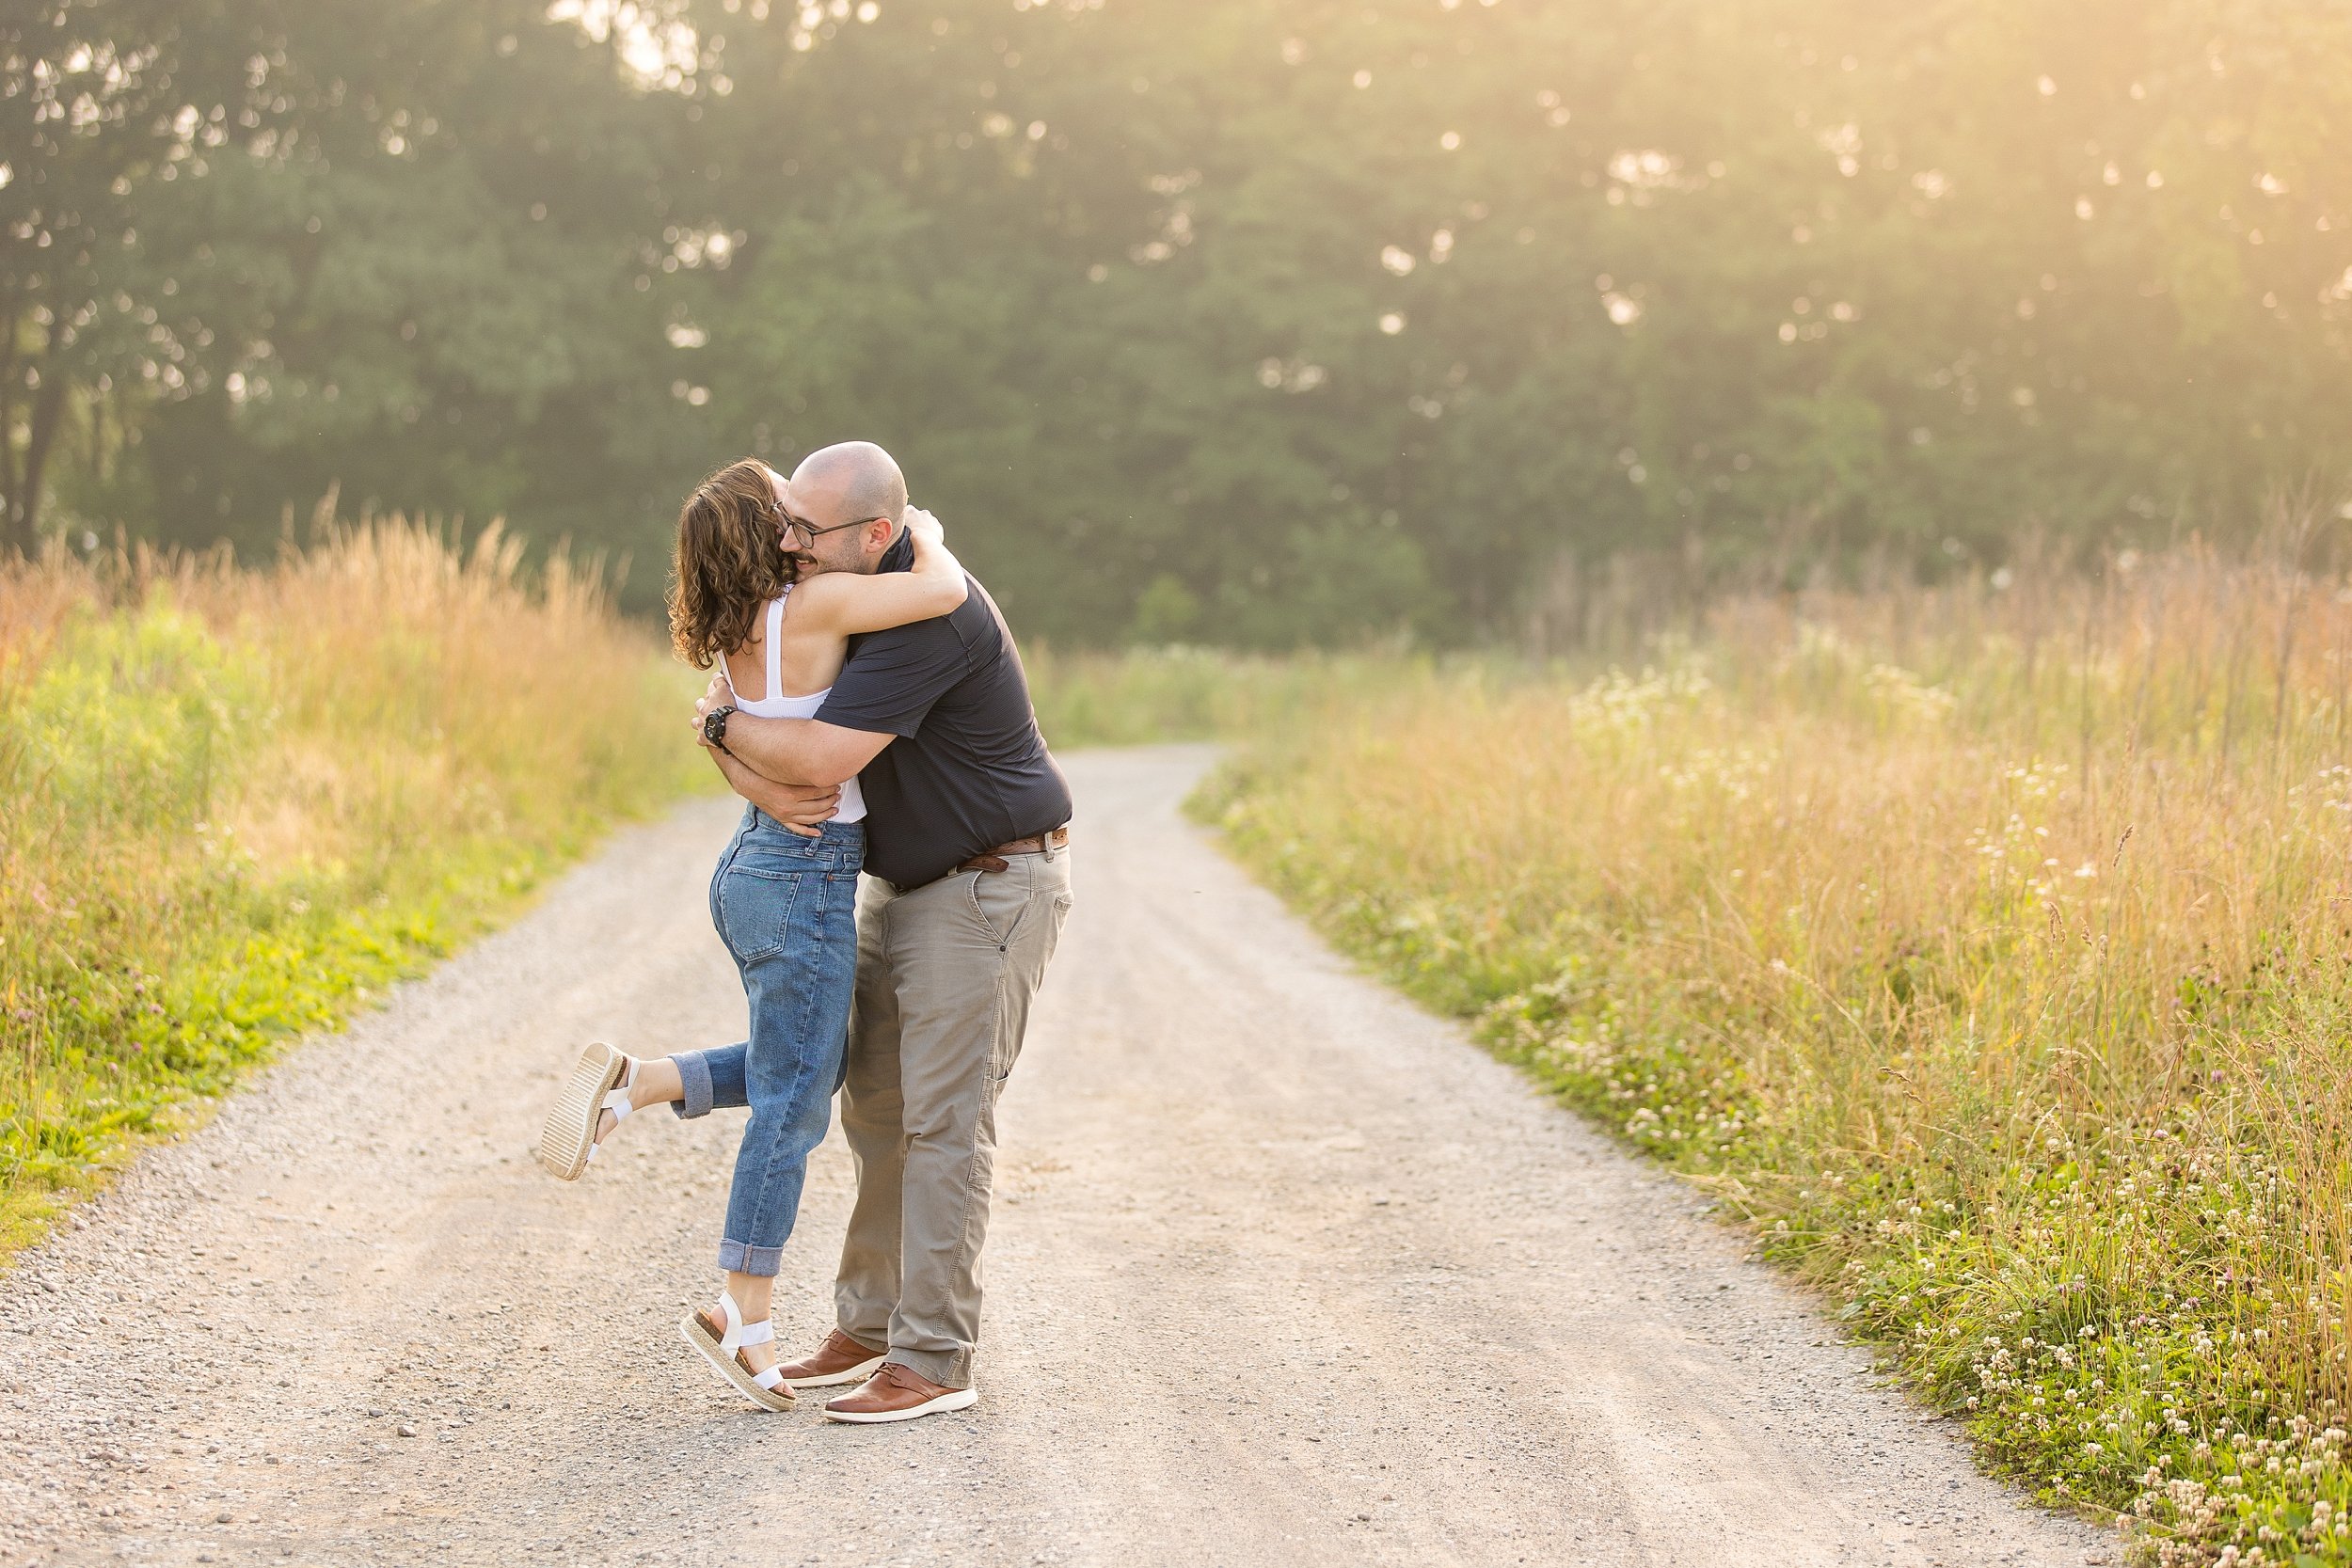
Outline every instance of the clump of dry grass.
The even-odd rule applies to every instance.
[[[2185,550],[2079,578],[1725,604],[1689,644],[1588,684],[1424,673],[1383,705],[1340,707],[1232,768],[1211,800],[1244,853],[1336,933],[1435,1003],[1480,1017],[1485,1037],[1635,1143],[1709,1183],[1761,1227],[1772,1251],[1813,1275],[2008,1466],[2055,1497],[2116,1509],[2167,1562],[2350,1561],[2352,1483],[2342,1464],[2352,1295],[2352,745],[2347,738],[2352,584]]]
[[[216,1091],[281,1036],[333,1022],[370,989],[449,949],[608,825],[702,778],[677,719],[690,688],[654,634],[616,616],[598,577],[558,556],[526,577],[517,543],[492,528],[462,552],[438,531],[390,519],[333,528],[266,570],[237,570],[226,556],[119,551],[87,562],[61,552],[0,567],[0,1247],[20,1240],[141,1134],[170,1125],[188,1096]]]

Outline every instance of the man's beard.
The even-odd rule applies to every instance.
[[[816,570],[822,572],[842,572],[867,575],[876,571],[881,563],[879,555],[869,561],[855,544],[835,544],[840,536],[836,535],[824,541],[820,546],[826,553],[821,556],[810,551],[807,558]]]

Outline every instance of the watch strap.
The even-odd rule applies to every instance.
[[[723,751],[727,721],[738,709],[733,704],[720,705],[706,712],[703,721],[703,731],[706,740]]]

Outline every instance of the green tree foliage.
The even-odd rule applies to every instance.
[[[534,0],[346,0],[297,5],[262,0],[61,0],[1,24],[0,212],[13,242],[0,256],[0,296],[12,325],[0,412],[15,406],[6,483],[14,541],[29,544],[50,458],[49,491],[75,514],[181,542],[268,543],[282,504],[339,483],[359,498],[486,516],[501,510],[590,538],[643,532],[652,471],[695,434],[645,368],[665,351],[658,307],[628,287],[662,208],[657,193],[676,154],[677,107],[629,86],[610,45],[549,21]]]
[[[266,8],[166,0],[93,0],[84,3],[0,8],[0,520],[8,543],[29,550],[59,436],[77,410],[76,394],[113,392],[117,379],[137,372],[166,388],[185,389],[190,351],[213,347],[215,333],[182,300],[175,264],[192,260],[137,227],[142,213],[174,208],[168,188],[185,173],[199,174],[232,134],[248,155],[266,160],[286,130],[292,101],[269,82],[275,29]]]
[[[636,555],[635,600],[651,602],[675,498],[703,471],[746,450],[777,461],[853,434],[888,443],[1025,630],[1069,641],[1184,638],[1276,647],[1408,629],[1432,640],[1572,631],[1604,563],[1644,558],[1685,586],[1881,561],[1915,570],[1999,556],[2021,531],[2075,544],[2244,527],[2279,485],[2339,499],[2352,398],[2352,15],[2328,0],[1959,0],[1920,8],[1821,0],[1685,0],[1630,10],[1577,0],[312,0],[303,7],[60,0],[10,36],[0,159],[8,164],[10,515],[25,538],[44,452],[64,511],[191,540],[258,529],[339,481],[347,499],[461,513]],[[71,285],[20,237],[72,190],[87,214],[89,282]],[[179,63],[88,124],[71,87],[129,50]],[[96,346],[50,388],[70,293]]]

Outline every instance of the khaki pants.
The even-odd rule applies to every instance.
[[[981,1305],[979,1259],[990,1213],[997,1095],[1020,1051],[1030,1007],[1071,904],[1069,849],[1012,856],[1005,872],[963,872],[903,894],[869,877],[861,898],[857,974],[843,1095],[843,1126],[855,1162],[857,1191],[836,1280],[837,1321],[845,1333],[936,1384],[968,1387]]]

